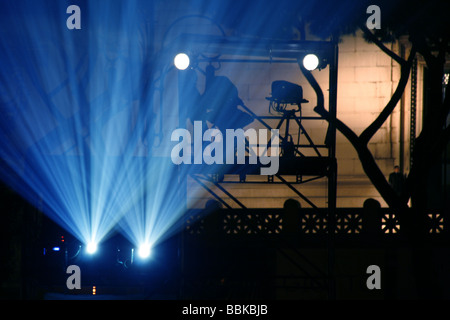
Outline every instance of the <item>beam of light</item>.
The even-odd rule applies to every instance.
[[[5,5],[1,20],[1,29],[11,31],[0,38],[0,61],[1,107],[6,116],[1,119],[0,132],[2,165],[0,171],[1,179],[34,205],[41,199],[43,203],[41,209],[51,218],[78,238],[88,248],[91,243],[98,244],[109,235],[125,212],[121,208],[129,206],[130,190],[146,177],[129,174],[133,171],[133,160],[140,155],[145,135],[142,122],[146,121],[146,96],[142,91],[139,82],[145,69],[141,50],[137,50],[139,34],[132,18],[139,15],[140,9],[136,1],[121,2],[112,10],[106,10],[101,1],[91,1],[82,8],[82,12],[103,12],[92,19],[83,14],[83,25],[90,27],[75,31],[68,30],[61,21],[65,22],[65,8],[63,3],[47,3],[28,1],[20,1]],[[153,127],[151,120],[146,126]]]
[[[242,114],[216,106],[215,110],[204,110],[197,101],[191,78],[178,80],[181,76],[172,70],[161,77],[160,64],[172,64],[172,56],[153,48],[152,25],[148,25],[148,18],[155,14],[152,1],[112,1],[110,6],[99,0],[82,1],[82,30],[70,30],[66,28],[66,3],[62,1],[41,2],[28,0],[3,2],[0,14],[0,85],[1,95],[0,140],[0,178],[34,205],[41,198],[42,210],[52,219],[79,239],[87,249],[99,245],[112,231],[119,230],[137,246],[147,244],[152,248],[181,228],[186,210],[186,177],[196,171],[196,166],[176,166],[171,162],[170,151],[174,144],[170,140],[170,133],[188,118],[214,122],[222,131],[229,128],[242,127]],[[202,167],[201,174],[205,176],[222,173],[214,165]],[[229,95],[226,91],[215,91],[216,99],[225,101]],[[270,20],[271,9],[266,11],[266,19],[256,19],[260,22]],[[156,102],[156,91],[165,98],[163,102]],[[207,10],[221,12],[216,7],[209,2]],[[269,33],[277,29],[264,23]],[[154,81],[160,76],[161,82],[156,85]],[[187,93],[177,96],[178,89]],[[242,70],[236,69],[236,79]]]
[[[137,164],[133,174],[138,175],[145,175],[146,177],[140,185],[135,185],[133,191],[130,195],[133,199],[128,202],[128,206],[124,208],[125,213],[119,225],[123,233],[138,249],[138,255],[143,245],[151,248],[177,231],[182,224],[182,217],[186,209],[185,197],[184,194],[186,186],[183,181],[187,176],[188,169],[178,168],[172,164],[170,158],[164,157],[159,158],[154,158],[150,161],[141,161]]]
[[[170,158],[170,133],[178,124],[178,117],[171,114],[177,105],[176,90],[168,80],[164,110],[169,113],[163,129],[160,120],[163,116],[152,102],[153,85],[144,85],[144,79],[157,77],[158,55],[149,51],[147,35],[140,27],[147,20],[145,8],[147,1],[128,1],[114,2],[115,6],[105,7],[103,1],[90,1],[81,7],[83,20],[81,30],[68,30],[60,14],[65,11],[64,3],[58,2],[44,4],[25,0],[5,4],[1,16],[1,30],[11,30],[0,38],[0,59],[2,68],[0,73],[1,105],[4,116],[0,120],[0,158],[2,162],[0,173],[2,180],[33,204],[42,199],[42,211],[81,241],[86,251],[93,251],[112,231],[121,230],[138,246],[143,243],[153,246],[179,228],[186,208],[186,200],[176,185],[188,175],[190,169],[175,167]],[[156,138],[155,132],[165,130],[160,140],[161,150],[154,150]],[[151,53],[156,57],[154,64],[149,64]]]

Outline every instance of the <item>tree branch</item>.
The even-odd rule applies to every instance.
[[[396,89],[391,98],[385,107],[375,120],[361,133],[360,138],[360,143],[367,144],[391,114],[402,97],[406,86],[408,82],[411,68],[416,52],[414,45],[410,53],[408,60],[404,63],[401,64],[401,76]]]
[[[297,62],[302,73],[305,77],[313,89],[315,91],[317,100],[317,104],[316,108],[322,109],[326,110],[324,108],[324,97],[323,92],[320,86],[310,71],[306,70],[306,69],[303,65],[303,64],[299,59]]]
[[[383,173],[379,168],[376,162],[366,144],[362,144],[359,137],[345,124],[337,118],[335,124],[337,130],[343,134],[356,150],[364,171],[371,182],[386,202],[391,208],[404,208],[407,206],[406,201],[403,201],[394,191],[387,181]],[[319,114],[330,123],[330,117],[328,111],[317,107],[313,110]]]
[[[396,194],[387,181],[385,176],[379,168],[372,154],[366,144],[362,143],[360,137],[343,122],[336,118],[334,121],[335,128],[345,136],[346,138],[352,145],[356,151],[363,167],[364,171],[372,183],[380,194],[390,207],[397,208],[404,208],[407,206],[405,201],[404,201]],[[315,91],[317,96],[317,105],[314,109],[315,112],[322,116],[325,120],[329,122],[333,121],[328,111],[324,107],[324,103],[323,92],[312,74],[304,68],[299,61],[299,64],[301,71]]]
[[[423,57],[428,67],[431,68],[435,65],[438,59],[434,56],[433,55],[423,35],[424,34],[411,34],[410,37],[410,41],[416,46],[417,50],[417,52],[421,54]]]
[[[364,33],[370,41],[371,41],[375,44],[385,53],[401,65],[405,64],[406,61],[395,53],[389,49],[364,25],[362,24],[358,26]]]

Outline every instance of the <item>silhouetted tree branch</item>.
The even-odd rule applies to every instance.
[[[361,162],[364,171],[372,183],[383,198],[390,207],[402,208],[406,207],[407,200],[403,201],[394,191],[389,184],[383,172],[381,171],[368,147],[368,143],[370,139],[379,129],[385,121],[391,114],[403,94],[405,88],[408,81],[411,67],[416,51],[412,48],[408,60],[401,64],[402,71],[400,80],[396,90],[384,109],[371,125],[358,137],[354,131],[339,119],[335,119],[335,126],[337,130],[343,134],[352,145],[356,151]],[[303,74],[315,91],[317,98],[317,105],[313,110],[329,122],[332,121],[328,111],[324,107],[323,93],[319,85],[311,73],[303,67],[299,61],[299,66]]]
[[[416,52],[414,46],[411,50],[408,60],[404,63],[400,63],[401,65],[401,76],[396,89],[391,98],[385,107],[375,120],[361,133],[360,137],[362,144],[367,144],[374,135],[381,127],[383,124],[392,113],[398,103],[402,97],[406,86],[408,82],[411,68]]]
[[[363,24],[360,24],[359,27],[364,33],[369,40],[375,44],[385,53],[398,63],[403,66],[406,62],[406,61],[394,52],[386,47],[367,27]]]

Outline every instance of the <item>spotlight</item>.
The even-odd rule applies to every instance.
[[[87,244],[86,250],[88,254],[94,254],[97,250],[97,244],[93,242],[91,242]]]
[[[188,55],[184,53],[180,53],[176,55],[174,59],[174,64],[176,68],[180,70],[184,70],[188,68],[190,64],[190,60]]]
[[[304,67],[308,70],[311,71],[317,68],[319,64],[319,60],[317,56],[313,54],[309,54],[304,57],[303,62]]]
[[[60,247],[56,247],[58,246],[54,247],[51,249],[54,251],[60,251]]]
[[[151,248],[150,244],[146,243],[144,243],[139,247],[138,254],[140,258],[145,259],[149,257],[151,253]]]

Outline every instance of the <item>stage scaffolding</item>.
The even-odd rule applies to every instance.
[[[217,165],[217,172],[209,165],[207,170],[198,164],[189,169],[189,176],[227,209],[225,217],[229,223],[246,220],[248,226],[255,221],[268,221],[259,219],[260,214],[246,207],[227,187],[231,184],[241,183],[248,184],[278,184],[286,186],[313,209],[320,212],[328,230],[336,230],[336,184],[337,174],[336,151],[336,129],[334,123],[336,116],[338,50],[337,43],[330,41],[266,41],[196,35],[183,35],[177,43],[182,43],[183,47],[173,48],[173,52],[195,52],[197,57],[196,63],[243,63],[292,64],[294,68],[299,68],[316,93],[318,107],[324,108],[324,96],[322,90],[310,72],[303,67],[302,60],[305,55],[312,53],[320,57],[320,68],[329,73],[328,104],[329,120],[319,116],[302,116],[300,105],[291,104],[291,108],[284,108],[275,114],[263,116],[258,115],[245,106],[242,108],[266,129],[280,129],[280,147],[279,170],[277,174],[258,179],[248,179],[253,175],[259,175],[260,164],[232,165]],[[333,299],[335,295],[334,258],[334,232],[328,232],[325,241],[327,257],[324,269],[317,266],[297,250],[297,254],[302,260],[301,264],[284,253],[284,257],[292,262],[302,273],[301,278],[319,288],[326,291],[328,298]],[[305,184],[322,178],[327,179],[327,198],[328,208],[319,208],[314,202],[294,187],[300,184]],[[318,142],[314,141],[305,128],[304,121],[321,121],[326,124],[326,140]],[[179,79],[179,109],[182,110],[183,92],[183,70],[178,73]],[[205,218],[194,215],[186,218],[186,234],[192,232],[193,220]],[[309,274],[302,264],[305,262],[319,273],[321,280]],[[214,190],[219,190],[235,203],[236,210]],[[214,70],[206,68],[206,83],[214,74]],[[290,130],[295,127],[298,137],[297,141],[293,140]],[[254,232],[263,225],[256,223],[254,228],[246,231]],[[300,217],[290,216],[294,225]],[[230,175],[238,176],[238,179],[226,179]],[[186,190],[186,181],[182,181],[182,190]],[[180,115],[180,126],[183,126],[184,117]],[[186,248],[188,241],[184,238],[182,246]],[[188,270],[187,263],[183,262],[184,270]],[[221,174],[202,174],[213,171]],[[189,272],[185,272],[185,280],[189,278]],[[182,258],[186,258],[186,253],[183,249]],[[292,247],[296,248],[294,243],[288,243]],[[188,216],[192,211],[186,210]],[[287,153],[286,146],[290,148]],[[270,218],[276,220],[276,216]]]

